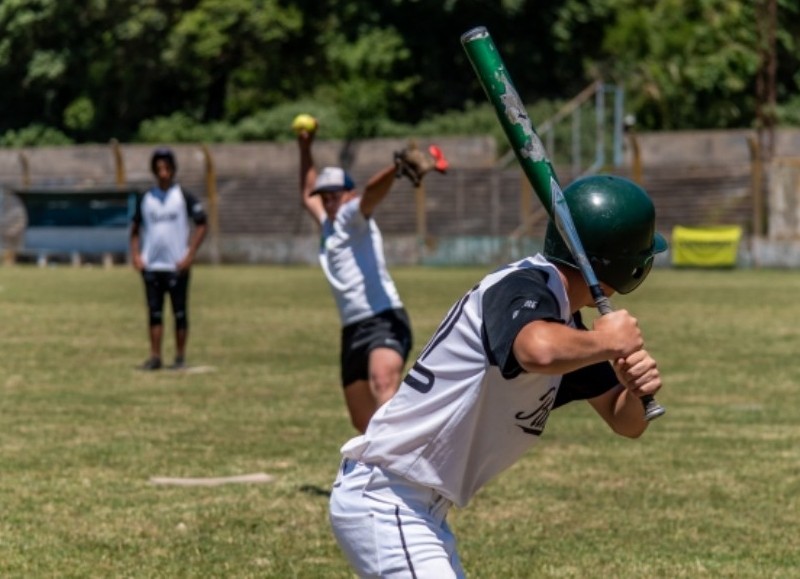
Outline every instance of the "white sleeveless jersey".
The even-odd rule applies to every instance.
[[[351,440],[342,447],[343,456],[381,467],[407,479],[432,488],[459,506],[464,506],[485,483],[514,463],[539,440],[556,398],[561,377],[526,373],[518,367],[512,373],[494,352],[505,352],[510,357],[513,340],[523,326],[536,319],[556,320],[573,325],[565,289],[555,267],[539,255],[509,265],[489,275],[454,305],[405,378],[396,395],[375,413],[365,434]],[[485,296],[498,283],[515,273],[502,288],[504,304],[492,305],[493,292],[489,296],[492,321],[487,319]],[[515,282],[511,300],[507,289],[513,278]]]
[[[167,191],[162,200],[151,189],[140,199],[133,219],[142,225],[142,241],[141,252],[146,271],[176,271],[177,265],[187,254],[191,230],[190,219],[193,219],[196,223],[205,222],[206,216],[201,203],[192,195],[182,190],[179,185],[174,184]]]
[[[371,317],[380,312],[403,307],[396,287],[388,272],[384,257],[382,236],[374,220],[365,218],[360,209],[360,199],[356,198],[342,205],[332,223],[326,216],[323,220],[319,257],[320,263],[329,283],[339,311],[342,326]]]

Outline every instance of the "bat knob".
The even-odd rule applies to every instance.
[[[647,422],[651,421],[665,414],[666,409],[658,403],[652,395],[646,395],[641,398],[642,403],[644,406],[644,417]]]

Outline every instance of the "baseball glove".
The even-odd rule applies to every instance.
[[[396,177],[407,176],[415,187],[419,186],[425,174],[432,170],[445,174],[449,164],[439,147],[431,145],[426,152],[420,151],[414,143],[402,150],[394,153],[394,160],[396,168]]]

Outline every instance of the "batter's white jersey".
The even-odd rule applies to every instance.
[[[574,326],[565,289],[555,267],[538,255],[509,265],[489,275],[454,305],[405,378],[396,395],[376,412],[364,434],[349,441],[342,448],[343,456],[374,465],[435,490],[457,505],[464,506],[481,486],[514,463],[539,440],[557,397],[561,377],[526,373],[513,358],[512,348],[514,339],[523,326],[537,319],[553,320]],[[607,390],[616,381],[612,373],[603,377],[602,389]],[[598,392],[592,392],[572,398],[586,398]]]
[[[326,217],[322,220],[322,230],[319,260],[332,290],[343,326],[371,317],[380,312],[403,307],[399,294],[386,266],[381,233],[374,221],[365,217],[360,210],[360,199],[356,198],[342,205],[333,222]]]

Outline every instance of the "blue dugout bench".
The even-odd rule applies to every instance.
[[[37,257],[40,261],[56,255],[81,256],[105,256],[123,254],[127,255],[130,222],[135,210],[136,197],[145,191],[146,186],[47,186],[6,189],[22,201],[27,215],[27,225],[19,252]]]

